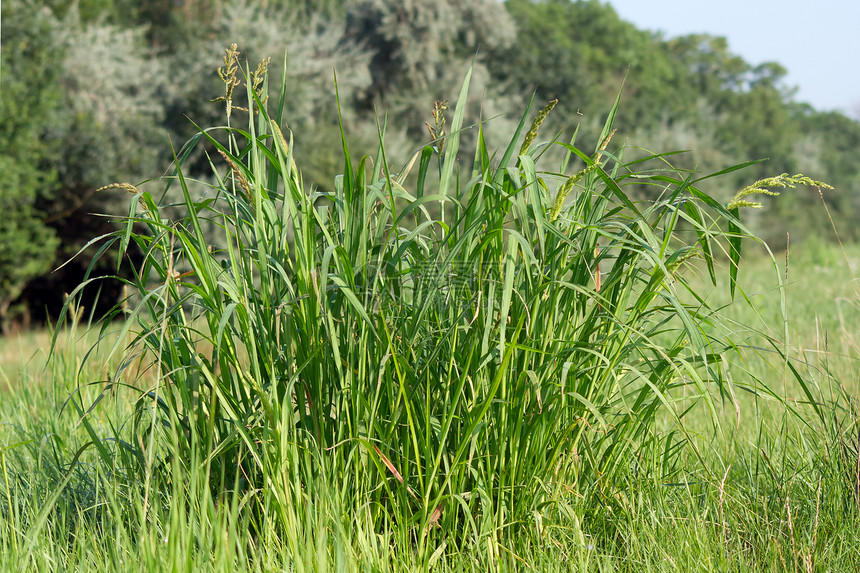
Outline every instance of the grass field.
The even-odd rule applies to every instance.
[[[431,141],[407,166],[389,167],[382,141],[374,158],[353,159],[343,134],[344,172],[331,190],[308,194],[292,156],[293,142],[279,125],[285,97],[269,116],[264,65],[247,76],[247,124],[233,126],[242,110],[230,107],[239,79],[233,47],[224,62],[228,126],[203,131],[178,154],[172,174],[157,183],[181,192],[182,201],[166,210],[149,191],[122,183],[132,198],[126,228],[103,239],[146,253],[129,287],[134,295],[101,330],[70,321],[55,334],[30,333],[0,341],[0,516],[0,570],[351,571],[778,571],[859,570],[860,465],[857,414],[857,248],[807,243],[770,258],[743,227],[743,211],[760,188],[818,184],[797,174],[755,182],[724,206],[703,192],[708,179],[673,169],[661,159],[623,161],[623,149],[610,148],[615,104],[597,143],[537,141],[547,109],[527,112],[505,150],[489,151],[479,129],[471,173],[461,173],[458,155],[464,103],[455,105],[449,125],[439,105]],[[195,197],[182,169],[190,148],[206,143],[213,162],[212,195]],[[547,147],[561,150],[558,164],[538,168]],[[630,185],[655,191],[650,201],[634,203]],[[468,75],[457,102],[466,102]]]
[[[655,484],[632,483],[597,504],[571,501],[569,516],[509,547],[514,558],[504,570],[529,567],[549,571],[851,571],[860,566],[855,548],[860,541],[856,487],[830,430],[823,431],[804,406],[795,407],[800,417],[772,399],[757,403],[751,394],[739,394],[740,423],[735,425],[736,405],[722,405],[727,422],[717,433],[702,409],[693,409],[686,423],[701,430],[696,443],[704,459],[687,458],[687,483]],[[212,504],[192,510],[175,508],[147,519],[147,525],[111,523],[111,502],[123,499],[119,487],[87,452],[69,480],[66,473],[70,460],[88,438],[75,423],[79,416],[63,403],[74,390],[81,357],[91,342],[84,335],[77,345],[64,341],[57,360],[49,367],[46,362],[51,335],[38,331],[0,341],[1,371],[6,385],[0,405],[2,419],[4,518],[0,564],[3,570],[18,570],[23,560],[29,570],[105,570],[172,570],[196,571],[279,570],[292,561],[276,538],[253,532],[231,509]],[[786,292],[789,331],[795,344],[804,344],[809,376],[815,377],[830,415],[838,419],[849,452],[855,452],[856,412],[849,409],[848,396],[858,396],[858,354],[852,329],[857,313],[857,289],[842,250],[835,246],[802,245],[792,248]],[[771,301],[776,282],[771,259],[754,255],[744,262],[742,282],[752,301]],[[736,368],[739,378],[748,370],[778,390],[785,384],[789,399],[805,400],[792,380],[783,380],[780,360],[770,357]],[[742,325],[760,320],[778,333],[784,328],[779,305],[759,304],[759,316],[741,305],[729,313]],[[483,570],[484,564],[468,553],[453,553],[444,559],[453,570]],[[128,419],[133,409],[127,394],[119,393],[109,408],[118,420]],[[860,256],[860,248],[851,245],[844,251],[853,266]],[[83,404],[96,398],[98,388],[83,388]],[[100,419],[93,424],[102,431],[111,432],[106,420]],[[43,507],[53,507],[49,516],[40,513]],[[726,292],[715,292],[711,296],[729,298]]]

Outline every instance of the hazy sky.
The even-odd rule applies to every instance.
[[[631,22],[640,28],[663,31],[666,38],[691,33],[706,33],[727,38],[730,50],[754,65],[769,61],[777,61],[789,71],[785,82],[799,88],[795,100],[811,103],[815,108],[823,110],[840,109],[855,117],[860,116],[860,0],[608,0],[622,19]]]

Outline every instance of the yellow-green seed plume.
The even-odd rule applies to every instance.
[[[601,167],[598,162],[588,166],[567,179],[557,193],[549,214],[549,220],[551,223],[555,221],[559,215],[563,205],[567,197],[573,188],[575,184],[579,182],[583,177]]]
[[[540,126],[549,114],[558,103],[558,99],[553,99],[536,115],[530,128],[525,137],[518,155],[524,155],[528,150],[538,134]]]
[[[762,179],[740,190],[728,203],[726,209],[733,209],[742,207],[757,208],[762,208],[762,202],[746,200],[753,195],[761,195],[776,196],[781,193],[767,188],[794,188],[799,185],[804,186],[829,189],[833,189],[833,187],[823,182],[814,180],[801,174],[789,176],[786,172],[777,176]]]

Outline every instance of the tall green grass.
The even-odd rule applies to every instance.
[[[181,205],[160,206],[151,192],[128,186],[132,200],[124,230],[104,239],[146,254],[131,286],[136,300],[118,334],[107,322],[99,355],[105,366],[97,384],[87,384],[68,402],[86,439],[70,455],[100,468],[106,499],[98,510],[69,506],[89,531],[115,532],[125,548],[141,539],[164,539],[170,553],[222,551],[224,563],[273,563],[296,570],[460,567],[482,569],[516,568],[528,558],[555,569],[560,545],[572,569],[589,570],[595,542],[583,532],[605,528],[608,544],[624,535],[614,516],[635,514],[645,492],[687,482],[690,459],[698,460],[705,481],[723,482],[684,422],[690,412],[704,412],[712,427],[721,425],[720,403],[736,396],[727,367],[738,343],[719,332],[720,310],[710,308],[684,270],[695,263],[716,284],[721,261],[729,264],[725,279],[735,292],[741,240],[750,239],[735,206],[725,207],[705,193],[706,180],[744,166],[705,176],[676,171],[661,156],[628,162],[610,147],[617,100],[589,153],[576,141],[535,143],[542,112],[530,126],[528,110],[506,148],[490,154],[478,125],[471,171],[461,172],[467,74],[446,134],[414,153],[411,163],[395,168],[386,161],[384,120],[375,157],[353,158],[342,129],[343,173],[329,190],[307,189],[293,158],[294,143],[282,124],[286,87],[270,115],[264,67],[246,77],[247,113],[233,108],[236,62],[231,58],[224,73],[229,124],[201,131],[176,154],[175,171],[162,182],[182,194]],[[216,182],[205,196],[196,196],[182,168],[195,149],[208,153]],[[97,422],[102,400],[116,394],[134,397],[127,414]],[[547,149],[562,149],[561,165],[538,168]],[[630,187],[645,188],[649,201],[633,202]],[[37,563],[34,553],[17,550],[27,564]],[[76,543],[100,545],[96,534]]]

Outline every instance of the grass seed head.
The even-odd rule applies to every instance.
[[[225,160],[230,166],[233,173],[241,188],[245,191],[247,199],[250,205],[253,205],[253,197],[248,180],[244,173],[232,159],[223,151],[219,150],[219,152]]]
[[[581,170],[566,180],[557,193],[554,201],[550,209],[549,220],[552,224],[558,217],[565,201],[575,184],[588,174],[600,168],[600,164],[597,162]]]
[[[443,113],[449,109],[447,100],[437,101],[434,104],[432,112],[433,123],[432,125],[428,122],[425,123],[431,136],[432,140],[438,144],[438,151],[440,155],[444,152],[445,142],[447,133],[445,129],[445,125],[446,121]]]
[[[289,146],[284,136],[282,131],[275,121],[270,121],[270,125],[275,135],[282,146],[285,153],[289,153]]]
[[[235,87],[239,86],[240,82],[237,74],[238,70],[238,57],[240,53],[237,48],[237,44],[233,43],[229,47],[225,49],[225,55],[223,59],[224,67],[218,67],[218,74],[221,80],[225,85],[225,95],[212,100],[212,102],[225,102],[227,118],[229,119],[233,108],[232,101],[233,92]]]
[[[251,75],[251,86],[254,90],[260,99],[264,106],[268,98],[263,92],[263,83],[268,71],[268,67],[271,59],[268,57],[261,60],[256,69]]]
[[[762,202],[748,200],[747,197],[754,195],[778,196],[780,193],[767,188],[794,188],[798,185],[818,188],[833,189],[833,187],[823,182],[814,180],[801,174],[789,176],[786,172],[777,176],[761,179],[750,185],[740,190],[727,204],[727,209],[732,209],[744,207],[755,208],[762,208]]]
[[[111,190],[122,190],[132,194],[135,194],[141,192],[138,188],[131,184],[126,182],[119,183],[113,183],[104,186],[97,189],[96,192],[99,192]]]
[[[616,132],[618,130],[614,129],[613,129],[603,141],[600,146],[599,151],[605,151],[612,138]]]
[[[553,99],[547,103],[545,107],[536,115],[530,128],[525,137],[519,153],[519,155],[524,155],[528,150],[538,134],[540,126],[549,114],[558,103],[558,99]]]

